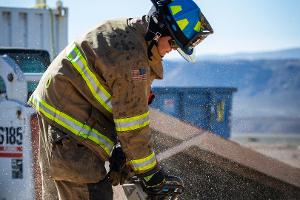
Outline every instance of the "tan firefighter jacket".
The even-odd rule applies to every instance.
[[[156,157],[152,149],[149,123],[148,97],[153,79],[161,79],[163,75],[162,62],[156,47],[152,49],[153,56],[151,61],[147,56],[147,44],[144,39],[148,23],[144,17],[140,19],[121,19],[108,21],[95,28],[65,48],[51,64],[43,76],[37,88],[30,98],[29,103],[50,123],[66,133],[71,134],[86,144],[105,160],[107,160],[117,140],[121,142],[122,148],[132,169],[137,173],[149,172],[158,167]]]

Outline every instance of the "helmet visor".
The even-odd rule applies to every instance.
[[[209,23],[203,14],[201,13],[200,17],[201,21],[202,30],[191,39],[187,45],[188,46],[194,47],[196,46],[204,40],[208,35],[213,34],[214,31],[213,30]]]
[[[187,61],[190,62],[195,62],[196,58],[195,53],[195,49],[190,49],[190,51],[191,52],[187,53],[180,48],[177,48],[178,53]]]

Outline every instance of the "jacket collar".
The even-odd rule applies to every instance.
[[[146,45],[145,46],[145,53],[147,56],[147,48],[150,42],[145,41],[144,35],[146,34],[149,23],[146,16],[141,17],[143,18],[132,18],[128,19],[128,25],[134,27],[138,32],[142,33],[140,37],[144,37],[140,39],[144,40]],[[153,53],[152,60],[148,60],[151,70],[155,73],[156,77],[156,79],[163,79],[163,70],[162,59],[158,52],[156,45],[154,45],[152,49],[152,55]]]

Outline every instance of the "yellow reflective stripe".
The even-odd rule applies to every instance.
[[[181,11],[182,9],[183,8],[179,5],[173,5],[175,6],[170,6],[170,7],[172,14],[173,15],[174,15]]]
[[[142,128],[150,124],[150,121],[145,121],[147,122],[144,122],[140,124],[130,126],[126,127],[116,127],[116,130],[120,132],[129,131],[130,131]]]
[[[130,161],[131,165],[132,164],[134,171],[146,171],[151,169],[155,167],[157,163],[156,156],[155,158],[155,154],[152,150],[152,153],[148,156],[144,158],[133,160]]]
[[[30,102],[35,106],[35,108],[49,119],[55,122],[73,133],[85,139],[89,139],[93,141],[104,149],[109,156],[111,152],[114,145],[114,143],[107,137],[95,129],[93,129],[87,125],[83,123],[82,123],[66,114],[58,110],[51,106],[43,100],[40,98],[34,93],[30,98],[29,101]]]
[[[111,96],[106,90],[100,83],[94,73],[91,72],[89,68],[86,60],[82,54],[81,53],[80,51],[76,46],[74,50],[76,51],[76,52],[79,57],[80,55],[80,58],[84,64],[85,68],[89,74],[94,80],[96,84],[101,90],[107,98],[111,98]]]
[[[178,25],[181,30],[184,30],[189,23],[189,21],[185,18],[186,19],[178,20],[177,23]]]
[[[196,32],[200,32],[201,28],[201,23],[199,20],[194,27],[194,29]]]
[[[126,131],[135,130],[146,126],[150,124],[149,113],[149,111],[140,115],[128,118],[126,118],[114,119],[115,124],[117,132],[118,131]]]
[[[115,122],[127,122],[139,120],[139,119],[144,118],[148,116],[149,116],[149,111],[147,111],[147,112],[140,115],[134,116],[135,117],[126,118],[114,119]]]
[[[100,133],[95,129],[92,129],[88,126],[74,119],[68,115],[62,112],[57,110],[48,104],[43,100],[36,96],[31,96],[30,100],[36,107],[38,111],[42,112],[45,116],[67,129],[76,135],[81,136],[79,137],[87,138],[93,141],[102,147],[108,155],[109,155],[113,147],[114,143],[108,138]],[[42,106],[46,107],[43,110]],[[35,97],[35,101],[33,101],[34,99]],[[96,133],[97,135],[94,134]]]
[[[111,96],[101,84],[95,75],[90,69],[86,60],[80,51],[76,46],[77,45],[73,44],[67,49],[67,56],[69,60],[77,71],[79,72],[85,81],[90,90],[93,95],[97,100],[105,109],[111,113],[112,112],[111,97]]]
[[[68,126],[70,125],[64,123],[59,120],[58,120],[52,115],[48,113],[37,104],[36,104],[32,98],[30,98],[29,101],[34,105],[35,105],[37,110],[43,114],[49,119],[57,123],[67,129],[71,131],[71,132],[75,132],[78,130],[75,130],[72,126]]]

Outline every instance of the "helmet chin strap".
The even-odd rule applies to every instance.
[[[152,61],[152,58],[151,57],[153,56],[152,51],[152,49],[155,43],[154,41],[150,41],[152,42],[148,45],[147,52],[148,59]]]
[[[152,48],[156,45],[161,37],[165,36],[170,35],[170,34],[167,28],[163,22],[162,24],[162,15],[159,14],[155,9],[151,9],[150,14],[149,12],[148,17],[149,23],[147,32],[145,36],[145,40],[148,42],[150,42],[148,46],[147,51],[148,59],[152,61],[151,57],[153,56],[152,52]]]
[[[157,32],[155,33],[149,29],[148,28],[148,32],[147,35],[150,31],[150,33],[154,35],[154,36],[151,40],[150,44],[148,45],[147,52],[148,59],[152,61],[152,58],[151,57],[153,56],[152,52],[152,48],[153,48],[155,44],[156,46],[158,42],[162,35],[160,32]]]

